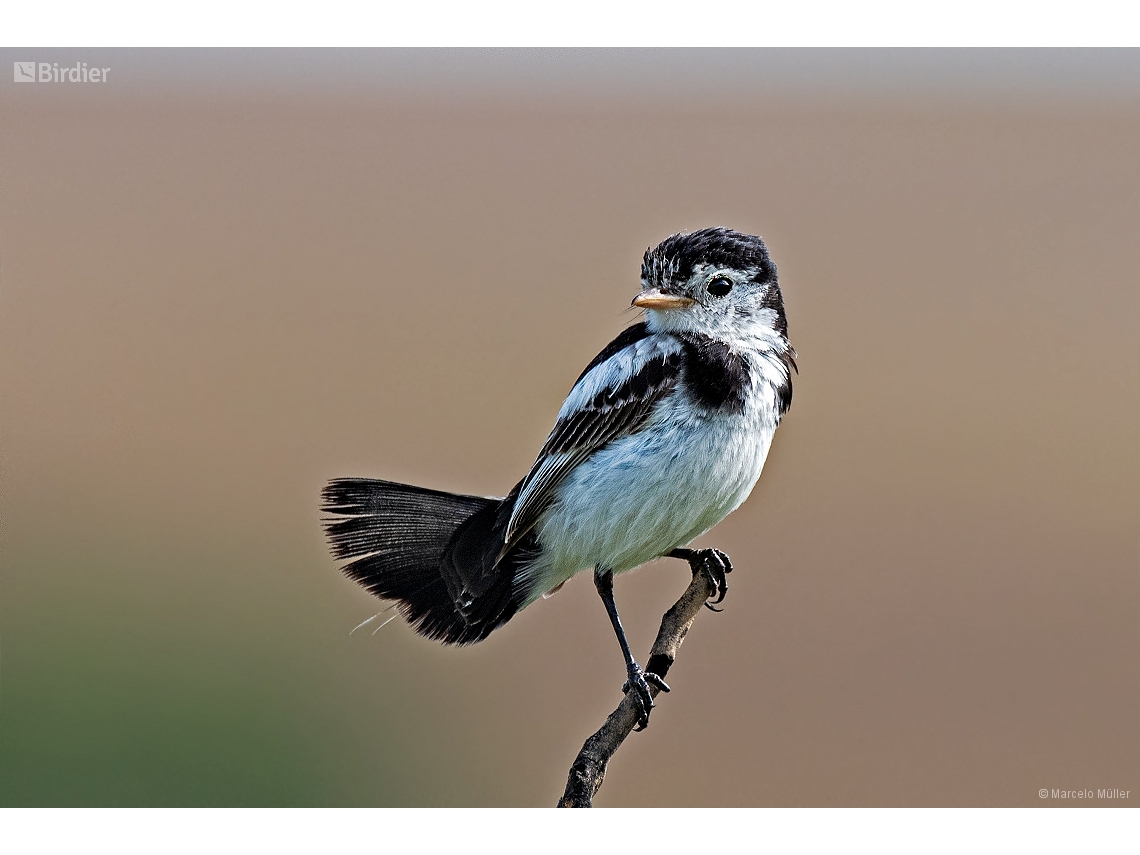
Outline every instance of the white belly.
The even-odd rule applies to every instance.
[[[719,522],[746,499],[760,475],[776,427],[768,408],[750,408],[742,415],[699,415],[692,408],[665,407],[646,428],[601,450],[572,472],[558,489],[557,498],[536,526],[542,553],[523,575],[529,602],[584,569],[600,565],[620,574],[688,543]]]

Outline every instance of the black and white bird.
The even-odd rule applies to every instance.
[[[619,640],[641,729],[653,705],[650,683],[669,691],[661,677],[640,667],[630,651],[613,597],[613,576],[663,556],[681,558],[710,573],[717,584],[717,604],[724,598],[731,563],[720,550],[685,548],[743,503],[759,478],[775,432],[792,399],[791,371],[796,368],[776,268],[762,239],[719,227],[671,236],[644,254],[640,291],[632,305],[646,311],[644,320],[624,330],[589,364],[572,387],[532,468],[504,499],[459,495],[385,481],[357,478],[332,480],[322,493],[326,530],[335,558],[349,561],[343,572],[382,599],[391,600],[419,634],[450,644],[478,643],[518,612],[584,569],[593,569],[595,583]]]

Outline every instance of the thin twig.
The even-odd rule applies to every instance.
[[[603,783],[608,762],[636,725],[637,713],[632,697],[628,693],[614,712],[610,714],[600,729],[587,739],[570,768],[566,789],[557,807],[591,807],[593,798]],[[692,582],[680,598],[664,615],[645,670],[664,678],[675,660],[676,654],[696,616],[704,604],[716,591],[716,585],[708,571],[694,573]],[[659,689],[651,684],[650,691],[655,698]]]

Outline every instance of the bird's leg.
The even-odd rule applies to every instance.
[[[728,589],[726,574],[732,571],[732,565],[728,555],[717,549],[712,548],[696,550],[684,548],[679,548],[671,551],[665,556],[685,560],[689,563],[694,575],[704,570],[708,572],[710,577],[716,585],[717,599],[704,604],[711,610],[719,612],[724,610],[715,608],[724,598]]]
[[[597,590],[602,599],[619,642],[627,669],[627,680],[623,687],[623,692],[631,693],[638,711],[638,724],[635,730],[643,730],[647,725],[650,712],[654,705],[650,685],[656,686],[660,691],[669,692],[670,688],[660,676],[646,671],[637,663],[632,654],[617,610],[613,590],[613,574],[611,570],[603,569],[599,566],[595,568],[594,579]]]

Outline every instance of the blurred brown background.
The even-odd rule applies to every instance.
[[[319,531],[318,492],[327,477],[364,475],[500,496],[528,469],[579,369],[629,321],[642,250],[676,230],[720,224],[764,235],[778,264],[801,371],[793,402],[753,498],[704,540],[729,551],[737,568],[723,614],[698,617],[647,732],[633,735],[610,766],[600,805],[1040,805],[1039,788],[1121,788],[1140,798],[1137,539],[1140,319],[1140,55],[1135,51],[82,51],[0,51],[0,446],[2,537],[0,592],[0,804],[41,805],[553,805],[577,748],[620,698],[621,660],[604,612],[585,575],[472,649],[443,649],[400,623],[348,633],[380,605],[339,575]],[[618,580],[617,599],[639,656],[688,577],[681,562],[663,562]],[[5,75],[14,60],[110,66],[107,85],[14,84]]]

